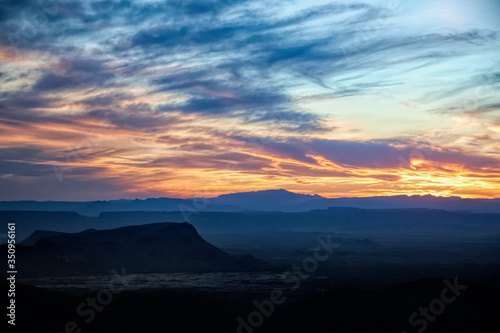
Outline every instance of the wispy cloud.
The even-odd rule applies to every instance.
[[[427,187],[433,193],[450,194],[463,175],[470,180],[461,191],[478,197],[478,186],[484,187],[486,197],[498,186],[490,176],[498,174],[499,108],[498,90],[499,30],[487,12],[471,12],[469,23],[458,26],[430,13],[428,1],[416,3],[373,1],[368,2],[290,1],[203,0],[199,1],[5,1],[0,9],[0,128],[2,132],[0,182],[25,184],[24,189],[50,184],[52,165],[67,166],[76,171],[66,173],[67,184],[85,182],[108,184],[110,197],[123,190],[126,195],[162,193],[187,196],[197,185],[209,187],[214,178],[231,175],[218,183],[221,192],[232,192],[252,183],[254,188],[266,187],[302,188],[325,194],[354,191],[354,195],[365,195],[379,187],[389,193],[409,193],[416,188],[423,191],[430,176],[443,180],[439,188]],[[82,146],[87,147],[78,159],[67,159],[68,154],[77,153]],[[62,197],[72,186],[57,185]]]

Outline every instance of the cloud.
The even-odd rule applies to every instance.
[[[206,152],[201,154],[184,154],[181,156],[176,156],[162,157],[154,160],[143,165],[144,167],[153,168],[163,167],[176,168],[186,168],[224,170],[249,171],[252,173],[258,173],[263,167],[270,167],[272,161],[264,158],[256,157],[251,155],[233,152],[227,153],[215,154]]]
[[[140,105],[129,105],[119,111],[115,111],[110,109],[92,109],[85,115],[96,120],[104,120],[110,124],[125,129],[151,131],[155,129],[165,130],[174,125],[187,122],[180,117],[180,116],[173,114],[156,113],[151,110],[148,105]]]
[[[375,170],[407,168],[411,169],[412,158],[437,163],[437,165],[457,165],[469,170],[487,170],[500,173],[500,160],[490,157],[471,154],[457,149],[453,150],[445,148],[433,147],[429,144],[421,143],[417,144],[400,140],[345,141],[337,140],[326,140],[316,139],[312,140],[286,139],[280,141],[270,138],[254,138],[254,141],[262,142],[259,148],[275,156],[282,158],[287,158],[314,165],[319,165],[314,156],[319,156],[343,168],[362,168]],[[234,135],[233,139],[248,142],[248,140]]]
[[[0,100],[0,110],[10,111],[17,110],[24,111],[22,110],[32,109],[47,108],[52,106],[59,99],[55,98],[45,97],[27,93],[21,93],[17,94],[12,94],[11,96],[7,95],[4,99]]]
[[[58,74],[48,72],[41,77],[34,85],[32,90],[40,92],[47,91],[55,91],[79,88],[85,87],[100,88],[108,86],[108,82],[115,77],[109,68],[102,61],[80,58],[72,58],[70,59],[62,59],[58,65]]]
[[[82,104],[86,107],[91,108],[96,108],[107,107],[113,105],[119,104],[121,101],[132,100],[133,96],[129,94],[121,93],[110,93],[108,94],[100,94],[95,96],[84,98],[78,102]]]
[[[445,50],[453,50],[455,56],[469,53],[470,47],[457,52],[458,47],[470,44],[481,45],[497,38],[493,32],[474,30],[444,34],[437,33],[409,36],[381,33],[396,12],[385,7],[358,3],[316,5],[283,16],[275,15],[283,5],[275,2],[253,4],[247,1],[203,1],[138,2],[134,1],[105,2],[97,1],[84,6],[82,2],[61,3],[51,11],[42,7],[36,9],[43,12],[49,18],[26,48],[61,55],[58,66],[44,70],[32,87],[33,94],[78,89],[100,89],[119,84],[127,87],[134,77],[160,63],[167,64],[181,60],[186,63],[173,71],[159,72],[144,81],[159,92],[174,92],[189,98],[183,103],[163,103],[153,107],[159,111],[179,111],[185,113],[240,118],[248,122],[266,123],[290,132],[325,132],[333,129],[325,125],[326,118],[308,110],[299,109],[292,101],[302,96],[292,96],[291,90],[311,83],[329,91],[331,98],[367,94],[385,86],[397,84],[393,82],[357,82],[361,78],[387,67],[393,57],[388,57],[395,49],[400,54],[412,54],[405,61],[415,62],[426,58],[434,60],[450,56]],[[115,103],[131,95],[123,92],[121,96],[81,100],[90,108],[103,109],[105,103]],[[14,17],[20,17],[34,7],[7,2],[5,10]],[[84,44],[97,43],[90,51],[78,52],[80,46],[72,42],[74,38],[82,39]],[[13,31],[21,25],[12,18],[3,22]],[[354,72],[358,74],[348,79],[342,74]],[[189,66],[193,61],[203,66]],[[68,53],[81,55],[67,57]],[[290,81],[290,74],[297,78]],[[120,30],[112,29],[120,25]]]
[[[3,190],[0,194],[0,200],[45,200],[80,201],[92,199],[93,200],[104,200],[110,198],[136,197],[127,194],[127,190],[131,187],[123,179],[112,177],[88,178],[90,177],[73,177],[65,175],[64,181],[60,182],[55,176],[41,177],[14,176],[0,177],[0,186]]]

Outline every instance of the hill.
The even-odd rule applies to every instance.
[[[71,275],[108,274],[111,270],[124,268],[130,273],[175,272],[245,271],[263,269],[267,266],[262,262],[250,256],[231,256],[205,241],[189,223],[158,223],[145,225],[124,227],[108,230],[99,230],[91,229],[77,233],[56,233],[36,232],[29,240],[28,245],[36,239],[36,243],[31,246],[17,245],[19,266],[23,267],[22,277],[66,276]],[[41,233],[45,237],[39,237]]]

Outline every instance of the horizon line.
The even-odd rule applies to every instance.
[[[87,200],[42,200],[30,199],[8,200],[0,200],[0,202],[23,202],[27,201],[38,202],[102,202],[109,201],[130,200],[128,201],[155,199],[172,199],[183,200],[206,199],[208,200],[217,198],[226,195],[253,193],[276,191],[283,191],[294,194],[315,197],[320,197],[324,199],[350,199],[373,198],[378,198],[411,197],[422,197],[445,198],[455,198],[463,200],[493,200],[500,199],[500,197],[489,198],[485,197],[469,198],[455,195],[449,196],[434,195],[429,193],[425,194],[405,194],[385,195],[363,196],[348,196],[328,197],[317,194],[300,193],[280,188],[281,189],[271,189],[251,191],[225,193],[210,197],[174,197],[164,196],[140,198],[125,198],[109,199]]]

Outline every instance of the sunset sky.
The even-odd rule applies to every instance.
[[[106,1],[62,0],[34,1],[0,0],[0,200],[85,200],[160,197],[211,197],[226,193],[282,188],[294,192],[339,197],[415,194],[492,198],[500,195],[500,0],[367,1],[179,0]]]

